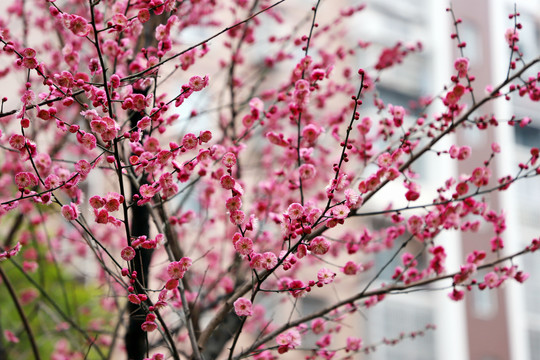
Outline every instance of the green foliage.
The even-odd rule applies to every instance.
[[[40,355],[42,359],[50,359],[58,341],[62,341],[76,359],[80,355],[87,358],[97,358],[96,349],[91,349],[86,339],[76,327],[84,331],[98,343],[110,335],[110,315],[100,305],[99,301],[104,295],[96,285],[77,278],[73,273],[69,273],[69,267],[61,266],[50,260],[46,260],[40,251],[36,261],[39,265],[35,272],[24,273],[21,265],[22,261],[21,256],[17,256],[13,261],[9,260],[0,263],[9,281],[17,293],[18,299],[30,324]],[[7,359],[34,359],[29,338],[17,309],[5,283],[3,282],[0,286],[0,323],[2,331],[2,346],[7,354]],[[3,334],[4,330],[11,330],[19,339],[18,343],[8,342]]]

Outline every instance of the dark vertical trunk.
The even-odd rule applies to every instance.
[[[145,358],[148,351],[146,332],[142,330],[141,326],[145,320],[146,314],[140,305],[134,304],[128,301],[129,323],[125,338],[125,342],[128,358],[130,360],[141,360]],[[142,286],[146,287],[153,250],[140,248],[137,249],[135,258],[131,262],[133,270],[137,272],[137,281],[134,285],[136,294],[143,292]],[[145,236],[149,237],[149,212],[146,205],[138,206],[135,203],[131,208],[132,213],[131,220],[131,235],[134,237]],[[130,115],[130,123],[131,127],[135,127],[138,121],[142,118],[142,114],[138,112],[132,112]],[[131,194],[138,194],[138,188],[132,181],[131,186]],[[140,184],[147,183],[144,173]]]
[[[129,360],[141,360],[145,358],[148,351],[146,332],[142,330],[141,326],[145,320],[146,315],[141,306],[128,302],[129,323],[125,338],[125,343]],[[138,249],[133,260],[133,268],[137,273],[138,284],[135,284],[136,293],[141,293],[142,289],[138,283],[142,284],[146,284],[148,276],[148,270],[152,254],[152,250],[142,249]],[[133,209],[132,223],[132,227],[131,231],[134,236],[138,236],[148,234],[149,230],[148,217],[148,211],[144,206],[140,207],[135,206]]]
[[[146,315],[142,308],[138,305],[128,302],[129,319],[129,323],[125,337],[125,342],[128,358],[128,360],[141,360],[145,358],[148,351],[147,333],[142,330],[141,325],[145,322]],[[133,270],[137,271],[137,277],[138,283],[135,287],[137,294],[142,292],[140,284],[146,287],[149,271],[149,266],[152,258],[153,250],[139,248],[136,252],[136,256],[132,261]],[[131,208],[131,234],[133,237],[144,236],[149,236],[149,213],[146,205],[140,206],[134,204]],[[134,53],[137,54],[141,49],[158,45],[153,32],[159,23],[166,22],[167,14],[164,13],[158,16],[152,16],[150,20],[144,24],[144,28],[139,39],[139,43],[135,46]],[[142,119],[143,114],[139,112],[131,112],[129,116],[130,124],[132,128],[136,127],[138,121]],[[131,194],[138,194],[138,189],[136,184],[131,183]],[[140,90],[134,89],[135,93],[147,94],[149,89]],[[147,183],[144,172],[140,185]]]

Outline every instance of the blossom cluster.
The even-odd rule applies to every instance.
[[[116,344],[117,329],[136,330],[147,351],[128,357],[158,360],[183,355],[201,359],[210,341],[230,358],[274,359],[281,354],[299,350],[306,333],[318,336],[308,358],[354,357],[356,353],[375,350],[361,338],[339,334],[360,309],[374,307],[392,296],[391,292],[452,278],[451,300],[463,300],[466,291],[496,289],[511,279],[522,284],[529,276],[512,258],[540,249],[538,238],[516,253],[508,254],[506,217],[492,197],[521,181],[540,175],[538,146],[516,161],[515,173],[500,175],[494,165],[506,150],[493,141],[486,155],[470,144],[440,145],[457,131],[477,131],[489,138],[498,126],[526,128],[535,121],[529,116],[503,119],[480,108],[485,102],[519,97],[535,103],[540,100],[540,76],[526,75],[539,60],[525,62],[516,13],[511,16],[514,25],[503,37],[511,53],[506,80],[478,98],[474,64],[466,57],[466,43],[455,33],[451,35],[460,54],[453,62],[447,85],[434,97],[420,97],[412,107],[384,96],[384,76],[424,48],[421,43],[396,42],[394,46],[378,48],[366,40],[341,42],[348,21],[362,15],[363,5],[328,11],[329,26],[320,21],[321,2],[309,7],[310,27],[293,27],[269,36],[261,24],[290,25],[290,11],[283,2],[233,0],[220,3],[213,0],[184,1],[148,0],[143,1],[93,1],[83,6],[77,1],[36,2],[36,11],[28,12],[23,1],[14,1],[0,21],[0,55],[11,63],[0,75],[2,79],[12,72],[24,81],[0,102],[0,219],[6,223],[6,239],[0,250],[1,266],[14,263],[30,280],[47,265],[63,265],[75,284],[82,287],[78,274],[100,289],[100,305],[108,315],[81,326],[54,302],[58,329],[79,330],[93,353]],[[439,237],[448,230],[485,237],[488,244],[466,255],[455,269],[446,262],[451,253]],[[308,315],[295,308],[301,297],[323,296],[332,288],[343,298]],[[444,179],[436,170],[429,177],[418,164],[430,154],[466,170]],[[61,337],[69,331],[58,331],[54,357],[74,358],[88,354],[88,346],[72,351]],[[18,302],[26,306],[46,292],[44,282],[34,282],[37,289],[21,291]],[[190,46],[187,37],[211,29],[214,35]],[[27,25],[43,33],[56,33],[58,38],[29,36]],[[121,300],[128,304],[127,316],[109,316],[122,307]],[[19,332],[13,327],[4,334],[15,345]],[[22,32],[12,25],[11,17],[25,19]],[[389,266],[390,282],[382,284],[381,274]],[[383,339],[380,344],[396,345],[406,334],[397,339]],[[272,313],[270,303],[279,305],[278,314]],[[391,258],[382,265],[373,260]],[[425,333],[421,330],[408,335],[414,337]],[[246,333],[259,334],[254,341]]]

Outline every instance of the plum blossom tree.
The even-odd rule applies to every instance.
[[[375,59],[368,56],[369,38],[355,43],[335,42],[351,17],[362,16],[363,4],[344,8],[330,18],[321,15],[324,1],[303,2],[307,17],[292,16],[285,0],[222,1],[206,0],[61,0],[37,1],[12,0],[0,20],[4,84],[0,114],[0,212],[2,228],[0,275],[5,288],[2,303],[13,303],[14,321],[1,321],[5,336],[1,354],[25,353],[31,358],[215,359],[273,359],[300,349],[303,337],[314,333],[318,339],[313,348],[304,349],[306,358],[354,358],[375,348],[358,337],[339,335],[350,314],[378,304],[394,292],[419,288],[439,281],[452,301],[460,301],[472,288],[493,289],[508,281],[524,282],[529,276],[511,260],[540,247],[538,238],[517,253],[504,253],[505,216],[491,209],[488,194],[504,190],[539,173],[539,148],[530,148],[530,158],[517,160],[515,173],[494,180],[490,161],[504,150],[494,142],[490,157],[465,176],[437,179],[438,190],[432,193],[421,188],[422,173],[415,171],[417,162],[431,152],[448,161],[467,161],[472,148],[455,144],[444,150],[439,145],[458,130],[481,131],[497,126],[528,126],[531,118],[498,119],[482,111],[486,103],[520,96],[536,103],[540,99],[537,74],[530,75],[540,60],[521,52],[519,13],[511,14],[506,39],[510,56],[507,77],[484,94],[475,92],[464,40],[458,34],[460,20],[453,18],[456,31],[451,35],[461,55],[454,60],[454,73],[440,94],[419,99],[415,113],[404,104],[385,103],[378,90],[382,74],[423,49],[421,44],[385,47]],[[487,224],[492,230],[490,246],[464,255],[460,268],[446,267],[447,249],[437,238],[448,231],[474,232]],[[290,306],[330,285],[342,295],[339,300],[305,315]],[[99,302],[81,317],[67,285],[88,290]],[[389,283],[381,284],[378,279],[394,258],[401,259]],[[266,307],[276,301],[287,315],[274,317]],[[392,190],[394,202],[382,204],[373,199]],[[378,266],[371,259],[376,253],[387,253],[389,260]],[[383,229],[370,228],[372,218],[385,219]],[[415,254],[406,249],[411,242],[421,245]],[[349,289],[350,280],[362,285],[356,292]],[[63,278],[58,289],[45,283]]]

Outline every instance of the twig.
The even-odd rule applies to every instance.
[[[5,284],[20,317],[24,327],[30,343],[34,357],[37,360],[41,359],[37,345],[35,339],[33,332],[23,309],[19,301],[16,293],[13,287],[2,266],[0,266],[0,276]]]

